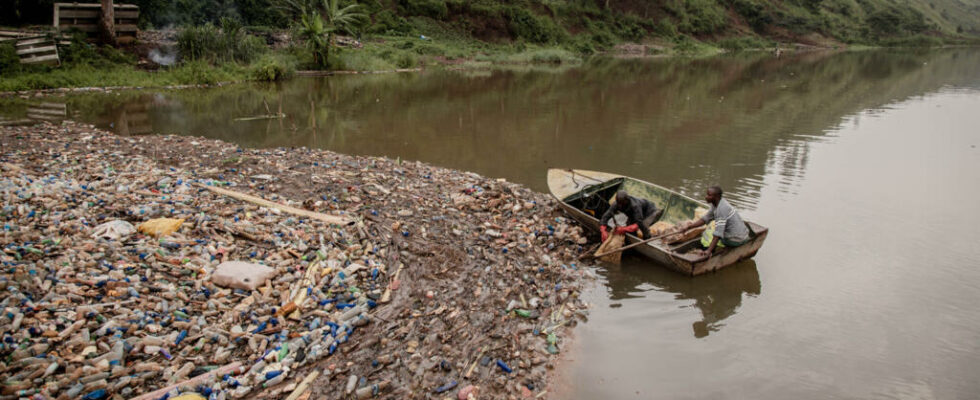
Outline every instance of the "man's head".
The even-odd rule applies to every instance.
[[[616,194],[616,209],[622,211],[626,210],[630,203],[628,194],[624,191],[618,191]]]
[[[717,185],[712,185],[707,188],[705,197],[705,201],[713,205],[717,205],[723,195],[723,191],[721,187]]]

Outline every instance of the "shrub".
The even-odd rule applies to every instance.
[[[591,39],[585,35],[579,35],[572,38],[572,40],[565,46],[572,51],[580,54],[589,55],[596,53],[596,49]]]
[[[768,24],[774,23],[772,17],[762,5],[752,0],[734,0],[732,4],[736,13],[742,16],[749,25],[757,32],[763,32]]]
[[[524,8],[516,7],[507,8],[508,28],[513,37],[523,39],[535,43],[553,43],[561,41],[565,36],[565,32],[550,18],[539,16]]]
[[[444,0],[400,0],[398,5],[402,6],[408,15],[413,15],[429,17],[435,19],[444,19],[448,14],[448,8]]]
[[[930,28],[922,13],[912,8],[900,9],[896,7],[890,7],[885,9],[876,11],[872,13],[868,16],[866,21],[873,33],[879,36],[891,36],[921,33]]]
[[[265,52],[266,48],[264,41],[260,38],[247,34],[237,21],[225,18],[221,22],[221,28],[209,23],[198,27],[188,27],[180,31],[177,38],[178,48],[182,57],[190,60],[229,61],[250,62]]]
[[[740,51],[750,49],[760,49],[772,46],[772,43],[755,37],[736,37],[732,38],[726,38],[718,41],[717,44],[720,48],[730,51]]]
[[[616,34],[623,39],[631,41],[637,41],[646,36],[647,32],[641,25],[637,17],[631,15],[627,15],[617,18],[615,21]]]
[[[252,65],[249,74],[249,78],[253,80],[262,81],[276,81],[285,79],[291,77],[295,72],[297,63],[295,59],[284,57],[279,57],[268,55],[262,57]]]
[[[656,25],[655,31],[661,36],[669,39],[673,39],[678,35],[678,31],[676,25],[667,18],[662,18]]]
[[[726,21],[724,11],[717,3],[711,0],[689,0],[685,3],[691,26],[691,33],[712,33],[720,30],[726,25]]]
[[[20,70],[20,66],[19,57],[16,53],[16,48],[12,43],[4,42],[0,44],[0,75],[14,72]]]
[[[675,41],[674,50],[679,53],[684,54],[689,54],[698,52],[699,47],[695,41],[686,36],[681,35]]]
[[[406,52],[401,52],[396,55],[393,60],[397,68],[415,68],[418,64],[418,57],[412,53]]]
[[[384,10],[378,13],[373,16],[374,23],[367,29],[369,33],[384,34],[407,35],[412,32],[412,26],[406,19],[397,15],[393,10]]]
[[[571,54],[567,51],[559,49],[543,49],[535,51],[530,54],[530,61],[534,63],[545,63],[558,64],[578,61],[578,58]]]

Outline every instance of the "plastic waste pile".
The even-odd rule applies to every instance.
[[[573,263],[586,241],[581,230],[560,215],[548,199],[521,186],[468,173],[374,157],[354,157],[307,149],[247,150],[219,141],[171,136],[121,138],[82,124],[0,129],[3,266],[0,276],[1,398],[159,399],[164,398],[368,398],[385,396],[458,398],[543,397],[547,392],[547,375],[566,329],[587,313],[576,292],[586,271]],[[211,191],[212,186],[261,197],[283,208],[262,206]],[[349,220],[351,224],[331,224],[291,211],[290,207]]]

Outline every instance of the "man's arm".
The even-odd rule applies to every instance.
[[[719,236],[713,236],[712,241],[711,241],[709,246],[705,252],[707,259],[711,258],[719,240]]]
[[[699,227],[703,225],[705,225],[706,222],[702,219],[698,219],[693,222],[687,222],[686,225],[683,230],[685,231]]]
[[[600,220],[600,227],[602,226],[606,226],[608,222],[613,216],[615,211],[615,207],[611,205],[601,217]]]

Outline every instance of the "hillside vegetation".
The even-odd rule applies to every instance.
[[[648,38],[674,39],[681,35],[710,40],[730,37],[757,36],[783,41],[819,44],[830,41],[848,44],[886,44],[918,35],[951,38],[980,35],[980,1],[942,0],[654,0],[563,1],[553,0],[504,1],[500,0],[409,0],[387,1],[370,0],[362,2],[370,9],[372,22],[366,31],[373,33],[423,34],[431,21],[444,29],[488,41],[519,40],[534,43],[585,43],[602,47],[617,41],[638,41]]]
[[[759,36],[778,40],[817,44],[826,39],[842,43],[876,44],[917,35],[948,38],[980,36],[980,0],[357,0],[341,0],[341,4],[359,3],[369,18],[354,34],[431,35],[445,32],[486,41],[523,41],[531,43],[589,42],[593,45],[605,46],[618,41],[637,41],[647,38],[673,39],[679,35],[716,39],[734,36]],[[228,18],[237,20],[246,26],[289,27],[292,21],[282,9],[280,0],[130,0],[116,2],[138,4],[142,9],[141,23],[145,28],[196,25]],[[12,11],[0,15],[0,25],[37,24],[50,23],[53,0],[40,0],[28,2],[14,2]]]
[[[140,5],[140,25],[143,30],[176,29],[177,65],[162,67],[164,73],[148,74],[141,69],[160,67],[146,54],[164,44],[143,42],[121,51],[95,46],[78,36],[71,46],[61,49],[63,65],[57,68],[20,66],[11,43],[0,44],[0,91],[59,87],[204,83],[247,80],[276,80],[288,77],[297,69],[350,70],[388,70],[438,64],[533,63],[577,63],[587,56],[624,43],[642,43],[641,52],[688,54],[780,46],[837,47],[851,45],[929,47],[946,44],[980,44],[980,0],[128,0],[116,2]],[[8,12],[0,13],[0,26],[50,25],[54,0],[14,1]]]

